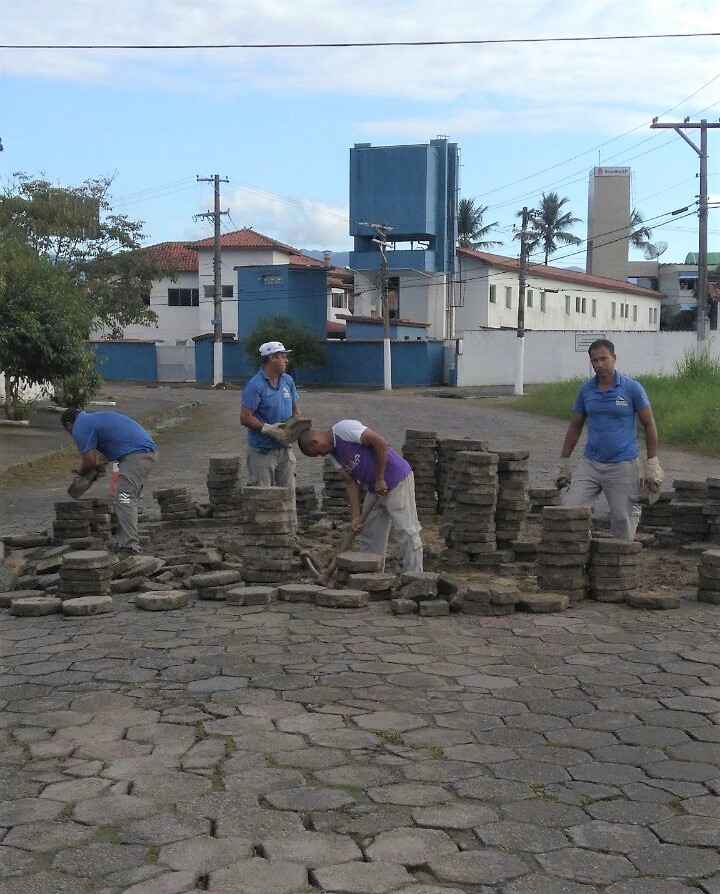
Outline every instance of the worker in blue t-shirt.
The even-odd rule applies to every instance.
[[[589,354],[595,375],[581,387],[572,410],[572,417],[564,440],[556,484],[560,488],[570,487],[562,503],[568,506],[589,506],[602,491],[610,508],[611,537],[633,541],[640,518],[640,495],[643,490],[652,498],[659,494],[664,475],[657,457],[658,436],[650,402],[642,384],[616,371],[616,355],[613,343],[606,339],[598,339],[589,346]],[[569,459],[587,421],[588,435],[584,454],[572,477]],[[636,415],[645,431],[647,456],[641,474],[639,464],[639,448],[636,429]]]
[[[138,530],[138,507],[144,484],[157,458],[157,445],[149,434],[132,418],[114,411],[91,413],[72,408],[65,411],[61,418],[62,425],[72,437],[82,457],[79,473],[82,475],[104,465],[106,461],[117,462],[119,467],[119,476],[115,498],[118,532],[114,547],[119,551],[137,553],[141,551]]]
[[[293,511],[295,506],[295,481],[296,459],[293,449],[281,424],[299,414],[299,397],[293,378],[286,372],[289,352],[280,341],[271,341],[261,345],[259,349],[261,367],[245,386],[242,394],[241,423],[249,430],[247,456],[248,484],[266,487],[274,486],[290,488]]]

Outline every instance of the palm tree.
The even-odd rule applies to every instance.
[[[578,245],[583,241],[570,232],[569,228],[581,221],[569,211],[561,213],[563,208],[569,200],[568,196],[560,199],[556,192],[551,192],[547,194],[543,193],[540,209],[534,212],[531,219],[531,227],[532,235],[529,241],[529,248],[531,252],[540,246],[544,251],[545,265],[548,264],[549,255],[556,251],[559,245]],[[522,212],[518,212],[518,216],[522,216]]]
[[[630,242],[633,247],[642,250],[647,250],[651,245],[652,229],[645,225],[641,214],[637,209],[633,209],[630,216],[629,225],[631,230],[630,237]]]
[[[478,249],[484,249],[502,245],[501,241],[486,239],[490,232],[499,225],[497,221],[486,224],[482,221],[488,206],[477,204],[472,198],[464,198],[459,200],[458,209],[458,243],[460,247]]]

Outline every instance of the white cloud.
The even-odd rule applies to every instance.
[[[434,133],[473,133],[504,128],[542,130],[582,126],[610,131],[632,117],[633,123],[670,105],[717,72],[716,40],[681,40],[429,48],[285,50],[145,51],[5,51],[0,61],[0,73],[78,80],[141,83],[157,89],[236,95],[253,88],[272,92],[396,98],[418,104],[447,105],[429,115],[415,110],[406,117],[367,122],[379,132],[426,137]],[[196,0],[127,0],[102,17],[91,0],[66,0],[60,17],[52,0],[37,0],[30,16],[20,4],[3,16],[3,42],[52,43],[194,43],[407,40],[488,37],[702,31],[710,27],[717,12],[716,0],[679,4],[672,0],[637,0],[632,4],[606,0],[549,4],[541,0],[507,0],[502,4],[478,4],[469,0],[445,0],[440,11],[435,0],[401,0],[391,7],[383,0],[352,4],[336,0],[216,0],[209,15],[207,5]],[[720,97],[720,81],[682,110],[688,113]]]
[[[232,192],[228,201],[233,221],[238,228],[249,226],[262,233],[299,248],[343,250],[349,246],[348,223],[348,210],[305,198],[284,197],[248,187],[241,187]]]

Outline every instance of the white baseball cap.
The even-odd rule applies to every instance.
[[[260,357],[264,358],[279,353],[291,353],[280,341],[270,341],[272,342],[263,343],[259,348]]]

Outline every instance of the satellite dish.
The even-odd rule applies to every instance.
[[[654,244],[649,242],[643,249],[643,254],[646,260],[654,260],[660,257],[668,248],[668,243],[664,241],[661,241]]]

